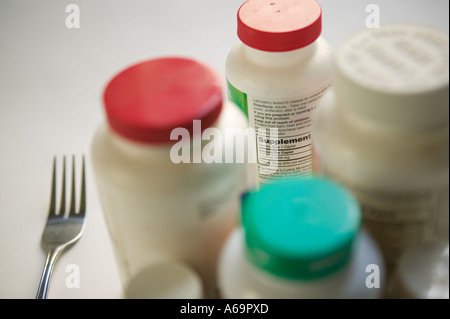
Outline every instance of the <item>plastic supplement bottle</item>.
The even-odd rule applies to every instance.
[[[309,176],[312,171],[311,130],[311,118],[318,101],[331,85],[331,49],[327,42],[320,36],[322,28],[320,7],[314,0],[294,0],[288,1],[266,0],[248,0],[240,8],[237,15],[237,34],[240,40],[230,51],[226,61],[226,74],[229,98],[239,106],[248,117],[250,125],[255,130],[258,166],[259,170],[255,173],[261,183],[281,175],[293,175]]]
[[[130,66],[113,77],[104,91],[104,105],[107,121],[101,124],[92,142],[92,159],[98,190],[111,237],[114,243],[123,285],[153,264],[174,260],[183,263],[199,273],[204,285],[202,289],[206,298],[214,297],[217,257],[225,239],[235,225],[240,207],[240,196],[247,188],[246,165],[236,161],[224,162],[224,151],[229,149],[227,142],[233,137],[233,128],[246,129],[248,120],[236,106],[223,100],[223,88],[217,74],[211,69],[198,61],[176,57],[168,57],[149,60]]]
[[[318,172],[338,181],[353,191],[362,206],[364,224],[377,241],[384,255],[391,275],[398,258],[406,248],[413,244],[436,239],[448,241],[449,213],[448,187],[449,183],[449,49],[448,34],[427,26],[411,24],[389,24],[377,29],[366,29],[351,36],[337,51],[333,90],[322,99],[315,114],[313,133],[314,150],[318,160]]]
[[[393,291],[390,297],[397,299],[449,299],[449,246],[448,242],[432,242],[428,243],[423,243],[410,246],[401,256],[396,271],[395,282]]]
[[[375,243],[367,233],[361,229],[361,212],[358,202],[348,190],[331,181],[314,177],[281,179],[256,191],[250,192],[243,197],[242,208],[242,226],[235,229],[225,245],[219,262],[219,290],[222,298],[231,299],[251,299],[255,298],[276,299],[351,298],[381,298],[384,292],[384,265],[382,257]]]
[[[396,272],[394,289],[391,298],[400,299],[449,299],[449,253],[448,242],[432,242],[413,245],[406,250],[400,258]]]

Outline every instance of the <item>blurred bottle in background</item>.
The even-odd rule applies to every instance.
[[[247,169],[245,161],[225,160],[226,152],[235,149],[227,143],[234,141],[234,128],[245,129],[248,121],[236,105],[222,99],[223,88],[219,77],[212,69],[198,61],[179,57],[163,57],[142,62],[122,70],[108,83],[104,93],[105,122],[101,124],[92,141],[92,159],[99,195],[116,254],[123,285],[127,286],[128,282],[156,263],[175,261],[185,265],[199,274],[203,284],[202,291],[206,298],[214,297],[217,258],[226,237],[236,224],[240,205],[240,195],[248,188]],[[246,152],[242,149],[236,151]]]
[[[449,246],[448,242],[432,242],[413,245],[406,250],[401,256],[396,270],[395,279],[392,292],[389,298],[402,299],[449,299]]]
[[[427,26],[411,24],[389,24],[377,29],[365,29],[353,35],[337,49],[334,74],[334,88],[319,103],[314,116],[313,140],[316,172],[338,181],[353,191],[362,206],[364,225],[378,242],[387,264],[389,282],[400,255],[410,246],[417,243],[438,240],[448,241],[449,218],[449,34]]]

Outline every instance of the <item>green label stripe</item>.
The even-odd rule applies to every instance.
[[[247,117],[248,119],[248,111],[247,94],[242,92],[236,88],[227,80],[228,96],[229,100],[235,103],[244,113]]]

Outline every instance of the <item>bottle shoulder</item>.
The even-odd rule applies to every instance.
[[[268,88],[277,88],[270,94],[291,95],[298,95],[299,91],[305,92],[312,91],[316,88],[332,82],[332,52],[331,48],[325,40],[319,38],[309,50],[306,54],[300,51],[304,49],[285,52],[266,52],[252,49],[241,43],[237,43],[230,51],[226,60],[226,75],[227,79],[231,84],[239,89],[248,93],[267,95],[264,91]]]
[[[110,183],[128,183],[130,188],[153,184],[156,179],[160,185],[175,183],[180,180],[188,188],[192,188],[192,185],[198,185],[198,188],[207,187],[221,179],[223,186],[241,180],[245,176],[246,162],[235,160],[234,155],[236,151],[229,146],[229,142],[234,140],[235,136],[240,137],[248,126],[246,117],[238,107],[231,103],[226,102],[219,118],[213,126],[199,133],[195,138],[187,135],[179,136],[170,144],[148,144],[133,142],[122,137],[113,132],[106,123],[100,123],[92,139],[90,152],[96,174],[101,178],[108,179]],[[240,153],[247,154],[247,144],[242,143]]]
[[[447,184],[448,181],[449,141],[448,126],[428,131],[407,131],[391,129],[386,129],[382,124],[378,125],[364,119],[350,115],[335,101],[333,91],[330,91],[324,96],[315,110],[312,133],[314,149],[321,167],[362,182],[373,183],[376,179],[383,183],[398,184],[425,185],[445,183],[445,173],[447,173]],[[421,182],[417,183],[420,178]]]
[[[177,144],[184,144],[177,146],[194,153],[193,144],[199,142],[201,147],[211,143],[221,145],[227,140],[225,136],[215,139],[209,138],[203,135],[205,128],[200,121],[197,121],[197,131],[193,132],[192,137],[189,133],[182,136],[175,134],[171,137],[172,143],[158,143],[156,144],[137,142],[125,138],[114,132],[106,122],[99,124],[95,132],[91,145],[91,149],[93,156],[99,160],[109,157],[127,157],[131,160],[143,160],[147,162],[156,161],[160,160],[164,162],[168,161],[172,148]],[[218,130],[212,133],[224,135],[233,134],[233,130],[227,130],[227,128],[239,128],[244,129],[248,127],[248,120],[241,110],[234,104],[228,101],[225,101],[220,115],[216,122],[210,127]],[[172,133],[179,132],[174,130],[181,128],[173,128]],[[199,138],[194,140],[194,135]]]

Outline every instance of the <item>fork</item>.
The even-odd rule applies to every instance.
[[[64,249],[77,241],[82,235],[84,228],[85,221],[86,203],[85,160],[83,155],[82,160],[81,187],[79,210],[76,213],[75,182],[75,156],[72,156],[72,177],[70,206],[68,212],[66,212],[66,179],[65,175],[66,167],[66,159],[64,155],[63,162],[60,207],[58,214],[56,211],[56,156],[53,160],[53,167],[51,193],[49,211],[45,227],[42,236],[42,242],[47,248],[48,253],[35,299],[46,299],[48,291],[50,280],[54,266],[58,258]]]

